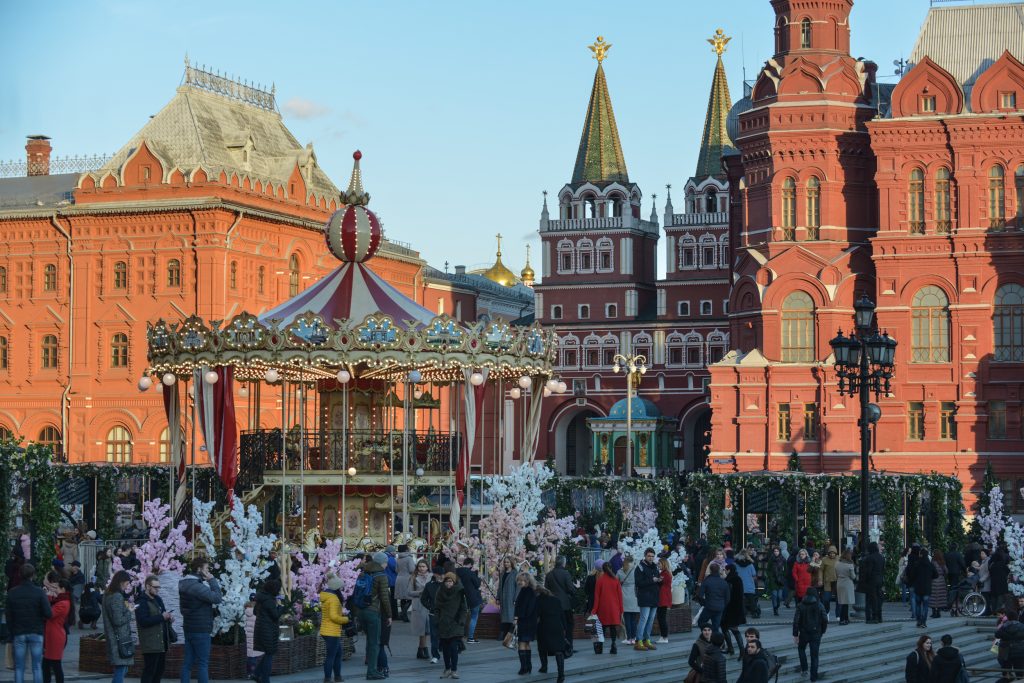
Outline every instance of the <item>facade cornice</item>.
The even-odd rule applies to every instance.
[[[535,284],[534,290],[539,292],[544,291],[558,291],[581,290],[606,289],[635,289],[653,291],[656,287],[641,283],[609,283],[607,284],[562,285],[553,284],[551,285]]]

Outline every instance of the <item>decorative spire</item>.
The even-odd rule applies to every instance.
[[[671,184],[666,184],[667,199],[666,201],[664,217],[666,227],[672,224],[672,217],[674,213],[671,196]]]
[[[541,221],[549,221],[549,211],[547,203],[547,190],[542,191],[543,197],[543,203],[542,210]]]
[[[573,183],[611,181],[629,183],[628,174],[621,147],[610,96],[603,69],[602,64],[611,45],[604,42],[603,37],[599,36],[596,42],[589,47],[598,63],[580,143],[572,180]]]
[[[656,194],[652,194],[652,208],[649,221],[654,224],[657,224],[658,220],[657,221],[656,202]]]
[[[341,193],[340,198],[343,203],[347,205],[354,205],[365,206],[370,201],[370,195],[365,192],[362,181],[360,165],[360,160],[362,156],[361,151],[357,150],[353,153],[354,164],[351,178],[347,190]]]
[[[721,55],[725,51],[725,47],[731,38],[725,36],[722,29],[718,29],[713,37],[708,40],[717,56],[717,60],[713,78],[697,166],[694,177],[700,179],[713,176],[720,178],[724,176],[721,166],[721,161],[724,151],[734,146],[727,132],[727,120],[731,102],[725,70]]]

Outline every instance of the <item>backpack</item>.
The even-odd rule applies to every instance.
[[[352,594],[350,600],[352,607],[359,609],[365,609],[369,607],[372,601],[373,589],[373,585],[374,579],[382,572],[377,572],[370,574],[364,571],[358,577]]]
[[[778,677],[782,664],[779,658],[775,654],[764,648],[761,649],[768,663],[768,673],[767,677],[770,681],[773,677],[777,683]]]

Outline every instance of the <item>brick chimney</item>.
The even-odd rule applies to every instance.
[[[51,149],[50,138],[44,135],[30,135],[25,147],[27,155],[27,175],[32,176],[49,175],[50,171],[50,161]]]

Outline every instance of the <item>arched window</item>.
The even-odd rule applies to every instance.
[[[729,263],[729,254],[728,235],[724,234],[720,237],[719,244],[719,263],[722,268],[728,267]]]
[[[265,266],[259,266],[257,273],[257,286],[259,294],[264,294],[265,288]]]
[[[46,335],[42,338],[41,351],[42,368],[47,369],[56,369],[58,362],[58,343],[56,335]]]
[[[63,462],[62,442],[60,430],[54,426],[46,426],[40,432],[38,436],[37,441],[40,445],[50,447],[54,462]]]
[[[1015,171],[1016,217],[1016,224],[1019,229],[1024,229],[1024,165],[1019,165]]]
[[[572,273],[573,271],[575,245],[570,240],[561,240],[557,246],[558,256],[557,271],[562,274]]]
[[[0,267],[0,293],[6,293],[8,288],[7,270],[6,267]]]
[[[112,336],[111,341],[111,368],[124,368],[128,367],[128,358],[129,342],[127,334],[123,333],[117,333]]]
[[[782,216],[783,240],[791,241],[795,238],[796,190],[796,185],[793,178],[788,177],[783,181],[782,192]]]
[[[687,233],[680,241],[679,246],[679,270],[694,269],[697,267],[697,250],[696,239]]]
[[[292,254],[289,261],[289,296],[295,296],[299,291],[299,259],[297,254]]]
[[[783,362],[813,362],[815,354],[815,340],[814,319],[815,309],[812,297],[803,291],[795,291],[786,297],[782,306],[782,326],[781,353]]]
[[[44,291],[51,292],[56,291],[57,285],[57,267],[53,264],[47,264],[44,269],[44,274],[43,285]]]
[[[1024,362],[1024,287],[1015,283],[999,286],[995,296],[994,319],[994,361],[1009,362]]]
[[[597,270],[603,272],[610,272],[614,269],[613,248],[613,242],[608,238],[601,238],[596,242],[597,258]]]
[[[10,441],[13,437],[13,432],[8,428],[6,426],[0,425],[0,442],[5,441]]]
[[[106,439],[106,458],[107,462],[116,463],[128,463],[132,462],[132,436],[128,429],[123,426],[119,425],[112,428],[108,433]]]
[[[801,48],[811,48],[811,22],[809,18],[804,18],[801,22]]]
[[[714,213],[717,209],[717,194],[714,189],[709,188],[704,195],[705,198],[704,213]]]
[[[127,263],[123,261],[117,261],[114,265],[114,278],[113,285],[114,289],[122,290],[127,288],[128,276]]]
[[[5,371],[9,369],[9,344],[7,336],[0,336],[0,369]]]
[[[180,287],[181,283],[181,262],[177,259],[172,259],[168,262],[167,279],[167,287]]]
[[[910,173],[908,188],[908,227],[910,234],[924,234],[924,174],[921,169],[916,168]]]
[[[170,458],[171,447],[169,435],[169,427],[165,427],[160,434],[159,443],[159,462],[164,463],[169,462]]]
[[[811,240],[817,240],[819,237],[820,219],[820,182],[817,177],[813,176],[807,181],[807,195],[806,214],[807,238]]]
[[[990,169],[989,176],[989,229],[1000,229],[1004,227],[1004,202],[1005,198],[1004,183],[1004,170],[1001,165],[997,164]]]
[[[238,266],[237,261],[231,261],[230,265],[230,269],[229,284],[231,289],[237,289],[237,274]]]
[[[594,256],[594,247],[593,242],[589,239],[582,239],[577,244],[577,267],[580,272],[593,272],[594,268],[593,258]]]
[[[947,295],[941,288],[929,285],[922,288],[915,294],[912,304],[912,363],[943,363],[949,361],[949,303]]]
[[[936,173],[935,188],[935,208],[936,232],[940,234],[948,234],[951,229],[950,180],[950,171],[946,168],[941,166]]]

